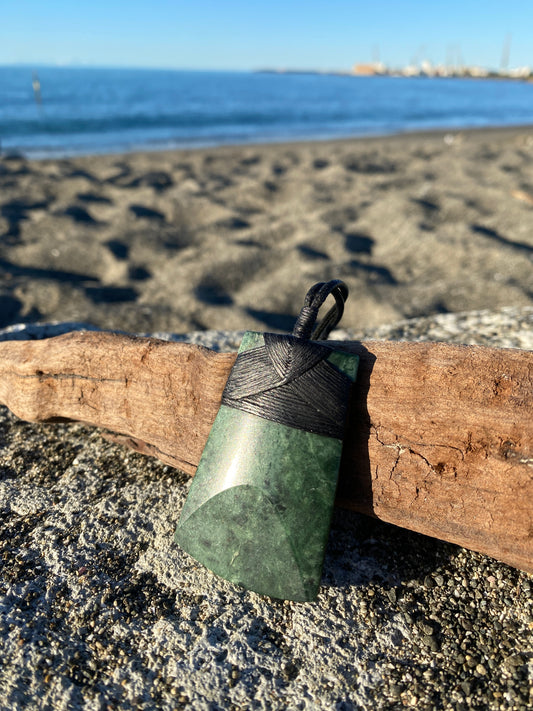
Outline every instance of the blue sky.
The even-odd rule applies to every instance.
[[[214,69],[251,69],[267,67],[349,69],[353,64],[378,58],[394,67],[425,58],[435,63],[455,61],[459,53],[464,63],[499,68],[505,39],[510,37],[510,66],[533,65],[533,2],[529,0],[450,0],[446,2],[427,0],[322,0],[270,0],[257,2],[245,0],[93,0],[84,3],[72,0],[0,0],[0,63],[59,64],[79,63],[88,65]]]

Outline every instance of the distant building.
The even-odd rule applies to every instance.
[[[386,73],[386,69],[385,65],[381,62],[372,62],[374,63],[362,64],[355,64],[352,69],[352,74],[359,76],[372,76],[384,74]]]
[[[400,72],[401,76],[410,77],[419,76],[420,74],[420,69],[416,66],[412,65],[408,65],[401,69]]]
[[[531,68],[528,66],[524,66],[522,67],[518,67],[511,69],[506,73],[508,77],[515,78],[520,78],[525,79],[531,77]]]
[[[512,79],[533,82],[533,71],[531,67],[526,66],[509,69],[502,69],[496,72],[474,65],[470,66],[461,64],[452,66],[440,64],[434,65],[429,61],[424,59],[418,64],[411,64],[400,68],[390,69],[383,63],[378,61],[369,63],[358,63],[354,64],[350,73],[356,76],[376,76],[381,75],[407,77],[429,77],[474,78],[479,79],[495,77]]]
[[[476,78],[485,78],[489,76],[489,71],[486,69],[481,67],[475,66],[473,66],[468,68],[468,72],[469,76]]]
[[[435,75],[435,71],[431,63],[427,60],[423,60],[420,65],[420,73],[421,75],[430,77]]]

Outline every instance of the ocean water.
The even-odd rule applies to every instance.
[[[41,67],[35,67],[40,83],[40,103],[32,87],[33,67],[0,67],[0,146],[3,151],[17,151],[36,157],[213,145],[358,136],[440,128],[450,129],[533,124],[533,85],[515,81],[341,76],[256,73]]]

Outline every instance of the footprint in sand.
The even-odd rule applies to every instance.
[[[349,264],[350,269],[364,273],[367,277],[367,282],[374,284],[382,284],[394,286],[398,284],[397,280],[387,267],[381,265],[365,263],[355,260],[351,260]]]
[[[437,227],[440,221],[440,213],[441,209],[438,203],[428,198],[411,198],[410,201],[422,209],[424,219],[419,224],[419,229],[426,231],[434,231]]]
[[[377,174],[391,174],[398,171],[398,164],[377,153],[368,153],[348,156],[344,162],[345,169],[351,172],[366,174],[370,175]]]
[[[78,193],[76,197],[80,201],[88,203],[101,204],[106,204],[110,205],[114,202],[109,198],[105,196],[94,193],[88,192],[90,193]]]
[[[313,168],[316,170],[322,170],[326,168],[330,165],[329,161],[324,159],[315,159],[313,162]]]
[[[239,217],[235,216],[219,221],[216,227],[229,230],[240,230],[249,228],[251,226],[249,222]]]
[[[233,180],[226,175],[215,173],[211,173],[207,175],[208,189],[215,191],[223,190],[234,185]]]
[[[358,220],[358,212],[354,207],[350,206],[345,207],[337,208],[327,211],[321,215],[321,219],[334,231],[343,232],[346,224]]]
[[[300,165],[301,161],[301,160],[300,156],[296,153],[292,151],[288,151],[283,154],[284,159],[290,163],[290,167],[296,167]]]
[[[280,164],[276,163],[272,166],[271,170],[274,175],[279,177],[280,176],[284,175],[287,171],[287,167]]]
[[[483,146],[474,157],[473,163],[476,163],[480,161],[484,161],[492,163],[496,161],[500,158],[500,154],[494,150],[487,146]]]
[[[489,204],[476,199],[471,197],[461,196],[459,199],[462,199],[464,206],[471,209],[476,211],[481,215],[485,217],[493,215],[494,212],[492,208]]]
[[[80,206],[76,205],[71,205],[63,211],[62,215],[70,217],[74,222],[89,225],[97,225],[102,223],[93,218],[91,214],[84,208]]]
[[[263,184],[263,186],[268,193],[272,194],[278,192],[279,188],[277,184],[272,181],[266,180]]]
[[[83,178],[92,183],[98,183],[102,182],[98,178],[91,173],[85,170],[76,168],[69,173],[64,176],[66,178]]]
[[[367,235],[362,233],[353,232],[345,234],[345,246],[347,250],[352,253],[372,255],[375,240]]]
[[[129,207],[130,211],[138,218],[142,218],[151,220],[166,221],[165,215],[161,212],[152,208],[147,207],[143,205],[137,204],[131,204]]]
[[[127,260],[129,253],[129,248],[127,244],[118,240],[108,240],[105,244],[111,252],[116,259],[123,260]]]
[[[138,294],[136,290],[130,287],[100,286],[95,286],[93,287],[86,287],[84,291],[87,297],[95,304],[104,303],[131,302],[136,301],[138,297]]]
[[[235,295],[247,284],[254,280],[259,270],[262,269],[268,257],[265,250],[239,250],[237,254],[232,252],[234,256],[227,255],[223,260],[217,262],[216,257],[212,260],[209,268],[199,280],[194,290],[195,296],[203,303],[216,306],[233,304]]]
[[[25,161],[24,157],[12,158],[8,155],[4,155],[0,164],[0,176],[15,176],[30,175],[32,171]],[[8,162],[13,162],[13,165],[7,165]]]
[[[205,304],[217,306],[227,306],[233,304],[233,298],[227,292],[222,284],[216,278],[205,278],[202,282],[195,287],[194,291],[195,297]]]
[[[505,164],[499,166],[499,170],[503,172],[511,174],[514,173],[520,173],[521,169],[521,166],[517,165]]]
[[[251,166],[259,164],[261,161],[261,157],[257,155],[251,155],[253,156],[248,156],[242,159],[241,158],[240,164],[243,166]]]
[[[149,270],[142,266],[131,265],[128,270],[128,275],[132,280],[139,281],[144,281],[152,277],[152,273]]]
[[[239,239],[234,241],[234,243],[238,245],[248,247],[259,248],[264,249],[265,245],[258,241],[251,239]]]
[[[118,162],[114,164],[114,167],[118,169],[118,172],[111,176],[106,178],[104,182],[111,184],[118,187],[124,188],[128,187],[131,182],[133,174],[131,166],[124,162]]]
[[[432,213],[440,210],[440,206],[436,202],[429,199],[419,198],[412,198],[410,201],[422,207],[426,211]]]
[[[328,255],[324,252],[317,250],[310,246],[305,244],[303,244],[298,246],[299,252],[305,257],[312,260],[323,259],[329,259]]]
[[[124,185],[125,188],[152,187],[157,192],[162,192],[174,185],[174,181],[169,173],[162,171],[151,171],[135,178],[129,183]]]
[[[7,224],[7,232],[1,237],[12,237],[16,238],[20,237],[21,225],[22,221],[29,219],[28,212],[32,210],[41,209],[45,209],[49,206],[50,202],[45,200],[37,201],[32,201],[21,199],[14,199],[3,204],[0,208],[0,216],[6,220]]]

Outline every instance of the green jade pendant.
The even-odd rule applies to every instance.
[[[176,531],[176,540],[185,551],[219,576],[259,594],[296,601],[313,601],[318,593],[336,489],[342,448],[342,439],[351,383],[356,379],[358,355],[332,349],[327,345],[296,336],[246,332],[185,504]],[[321,299],[333,292],[337,301],[335,316],[338,322],[338,304],[348,293],[343,283],[335,281],[314,286],[322,288]]]

